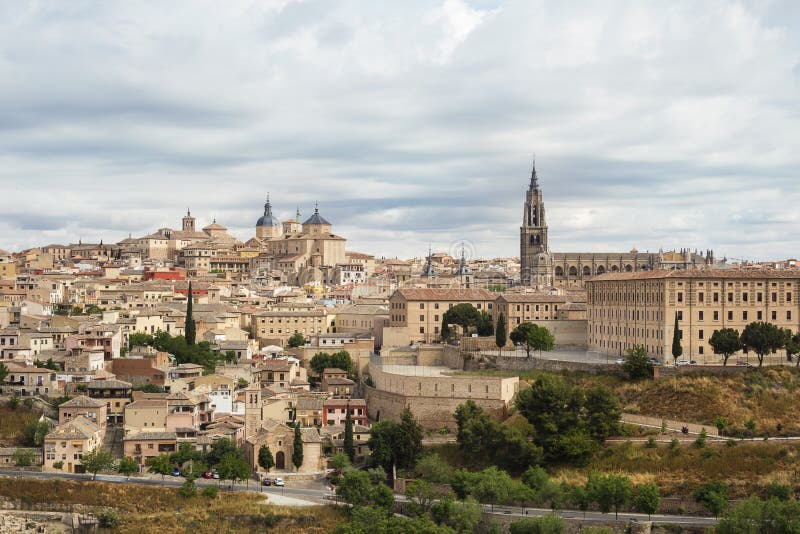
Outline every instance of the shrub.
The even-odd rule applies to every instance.
[[[187,498],[191,498],[197,494],[197,487],[192,477],[188,477],[180,489],[179,492],[183,497]]]
[[[698,437],[695,441],[695,446],[699,448],[701,448],[705,447],[707,439],[707,432],[705,428],[704,427],[701,431],[700,435]]]
[[[63,461],[57,461],[59,462],[55,462],[53,465],[54,468],[60,470],[62,469],[64,464]]]
[[[207,486],[203,491],[203,496],[209,499],[213,500],[217,499],[219,493],[219,489],[218,486]]]
[[[680,444],[680,442],[677,438],[673,438],[670,442],[670,449],[672,450],[676,450],[679,448]]]
[[[103,510],[97,514],[100,528],[115,529],[119,527],[120,523],[120,518],[116,511],[112,510]]]
[[[652,436],[650,436],[647,441],[646,446],[648,448],[657,448],[657,443],[654,437]]]

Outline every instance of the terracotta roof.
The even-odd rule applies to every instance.
[[[100,427],[85,417],[76,417],[76,418],[62,425],[58,426],[49,433],[47,435],[45,439],[86,439],[91,438],[96,432],[100,431]]]
[[[398,296],[410,301],[453,301],[462,302],[473,301],[493,301],[497,299],[497,294],[483,289],[447,289],[425,288],[417,289],[398,289],[393,296]]]
[[[87,396],[81,395],[61,404],[60,407],[77,408],[82,408],[86,407],[93,408],[97,408],[106,406],[106,403],[97,399],[93,399]]]
[[[688,278],[697,279],[800,279],[800,271],[793,270],[759,269],[755,270],[749,269],[694,269],[690,270],[663,270],[608,273],[589,279],[590,282],[635,280],[662,279],[684,279]]]

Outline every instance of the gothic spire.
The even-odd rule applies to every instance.
[[[538,182],[538,178],[535,167],[535,155],[534,153],[531,178],[529,190],[532,191],[538,191],[539,187]]]

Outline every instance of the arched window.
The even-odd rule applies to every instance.
[[[597,274],[600,275],[605,273],[606,271],[605,267],[603,266],[599,266],[597,269]]]
[[[569,269],[569,275],[572,276],[577,276],[578,272],[577,273],[577,269],[575,266],[571,266]]]
[[[564,272],[562,267],[560,266],[556,266],[555,269],[555,275],[561,277],[564,275]]]
[[[619,271],[619,269],[617,265],[613,265],[611,268],[612,273],[613,272],[615,272]]]
[[[584,266],[583,269],[583,276],[590,276],[591,274],[591,268],[588,266]]]
[[[631,265],[629,264],[628,263],[625,267],[625,270],[628,272],[632,272],[633,269]]]

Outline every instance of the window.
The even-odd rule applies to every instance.
[[[678,292],[677,295],[677,301],[679,302],[683,302],[683,292]]]
[[[425,320],[425,319],[424,315],[420,315],[419,317],[421,318],[419,320],[422,322],[426,321]]]
[[[683,320],[683,312],[681,311],[677,311],[677,317],[679,321],[682,320]]]
[[[786,295],[786,302],[791,302],[792,300],[792,294],[791,292],[787,292]]]
[[[424,309],[424,303],[420,303],[419,307],[420,309]]]
[[[728,320],[731,321],[733,320],[733,311],[728,311]]]
[[[714,321],[718,321],[719,319],[719,313],[718,311],[714,311],[713,314],[713,319]]]
[[[763,315],[762,311],[758,311],[757,314],[757,320],[760,321],[762,320],[763,316]]]
[[[757,296],[757,302],[763,302],[763,293],[759,292],[758,292],[756,296]]]
[[[700,340],[703,340],[704,338],[704,332],[702,329],[698,331],[698,336]]]
[[[704,319],[704,313],[703,311],[699,311],[698,316],[699,321],[703,321]]]
[[[777,320],[777,313],[776,311],[772,311],[771,313],[771,317],[773,321]]]
[[[791,321],[792,317],[791,311],[787,311],[786,314],[786,319]]]
[[[439,307],[439,303],[435,303],[434,305],[434,309],[437,309],[438,311]]]
[[[718,292],[714,292],[713,295],[713,302],[719,302],[719,294]]]
[[[771,300],[773,303],[777,302],[777,294],[776,292],[772,292],[771,295]]]
[[[727,298],[728,302],[733,302],[734,298],[733,299],[733,294],[734,293],[730,292],[727,294]]]
[[[703,292],[699,292],[698,295],[698,301],[700,302],[704,302],[704,294]]]
[[[702,355],[704,354],[704,348],[705,347],[701,346],[699,348],[699,354]]]
[[[425,327],[420,327],[419,332],[420,334],[424,334],[425,333],[424,328]]]
[[[743,311],[742,315],[742,319],[743,321],[747,321],[748,319],[748,313],[747,311]]]
[[[750,295],[746,292],[745,291],[742,295],[742,298],[743,302],[748,302],[749,296]]]

